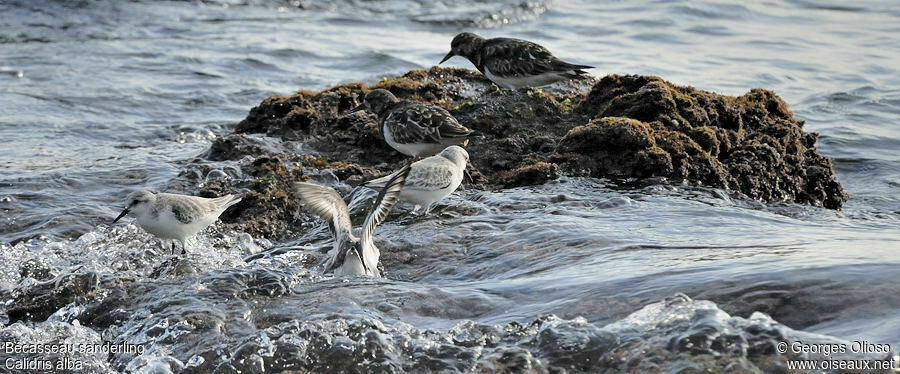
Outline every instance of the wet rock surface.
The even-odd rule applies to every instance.
[[[471,156],[473,181],[466,185],[484,190],[540,184],[563,175],[679,182],[729,189],[737,194],[764,201],[793,202],[839,209],[848,197],[834,175],[830,160],[816,151],[816,134],[802,131],[803,122],[794,118],[784,101],[772,92],[758,88],[736,98],[671,84],[657,77],[611,75],[598,80],[579,80],[545,90],[499,90],[474,70],[435,67],[427,71],[418,70],[368,86],[353,82],[317,92],[301,91],[289,96],[274,95],[264,100],[226,136],[217,139],[204,158],[213,161],[236,161],[243,177],[229,183],[225,179],[201,186],[199,194],[212,196],[228,192],[245,193],[244,201],[223,216],[225,222],[240,224],[241,230],[279,240],[296,222],[296,203],[289,198],[288,185],[323,170],[330,174],[325,182],[342,182],[352,186],[400,167],[410,159],[388,147],[378,131],[376,116],[367,112],[348,113],[368,89],[386,88],[402,99],[425,101],[448,109],[461,123],[475,131],[467,148]]]
[[[100,288],[100,278],[98,274],[91,272],[62,275],[50,280],[38,283],[26,288],[16,290],[13,294],[14,305],[5,311],[11,323],[22,320],[35,320],[42,321],[68,304],[75,302],[83,303],[99,296],[96,291]]]
[[[419,307],[435,303],[429,294],[437,290],[425,285],[408,289],[411,285],[371,279],[355,279],[353,287],[339,280],[327,280],[305,271],[272,265],[273,269],[233,269],[218,271],[195,278],[145,282],[102,283],[97,286],[107,297],[80,300],[78,308],[63,308],[38,326],[49,326],[52,332],[67,329],[63,336],[83,336],[90,342],[102,338],[95,330],[104,330],[112,344],[138,344],[148,349],[140,354],[127,351],[81,358],[88,370],[74,372],[129,372],[149,369],[188,373],[229,372],[337,372],[348,373],[455,372],[546,373],[647,372],[786,372],[787,359],[824,359],[815,355],[777,354],[776,343],[794,341],[835,343],[831,338],[794,331],[760,313],[744,318],[730,316],[709,301],[694,301],[681,293],[648,305],[610,324],[598,325],[580,317],[569,319],[547,314],[524,322],[493,324],[463,321],[443,330],[423,329],[403,322],[403,315],[413,316]],[[17,322],[0,329],[0,340],[39,339],[47,344],[62,344],[60,337],[37,332],[35,325]],[[17,360],[28,353],[6,355]],[[450,299],[449,309],[460,301]],[[881,357],[858,356],[869,360]],[[382,297],[397,294],[403,298]]]

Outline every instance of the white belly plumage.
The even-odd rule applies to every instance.
[[[362,265],[362,263],[358,256],[354,253],[349,253],[345,256],[343,264],[340,267],[336,268],[334,272],[335,276],[365,275],[367,275],[367,273]]]
[[[451,194],[455,189],[448,188],[441,189],[439,190],[424,190],[412,188],[406,188],[402,190],[400,197],[401,200],[419,206],[427,207]]]
[[[529,87],[542,87],[562,80],[571,79],[561,74],[575,74],[575,71],[555,72],[550,72],[534,75],[515,77],[500,77],[495,75],[487,68],[485,68],[484,75],[493,82],[504,88],[511,89],[515,89]]]
[[[364,267],[361,260],[355,251],[348,252],[344,257],[344,262],[338,267],[334,271],[335,276],[368,275],[368,276],[381,277],[380,273],[377,268],[380,252],[377,247],[371,246],[373,247],[366,249],[364,255],[367,259],[368,266],[371,271],[366,271],[366,267]]]
[[[168,212],[155,219],[151,217],[137,219],[136,222],[142,229],[162,239],[186,240],[200,231],[215,221],[205,217],[189,224],[181,224],[171,212]]]

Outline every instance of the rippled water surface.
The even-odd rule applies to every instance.
[[[0,0],[0,243],[0,257],[9,265],[0,272],[0,288],[11,301],[14,291],[60,275],[75,274],[112,291],[117,283],[137,284],[125,297],[111,291],[103,313],[68,303],[44,322],[12,324],[0,330],[3,340],[123,341],[146,344],[145,355],[82,356],[94,371],[197,370],[258,367],[292,369],[300,356],[319,363],[372,354],[369,369],[420,370],[494,368],[514,362],[664,358],[697,347],[694,336],[740,337],[711,351],[758,349],[759,330],[796,338],[863,340],[900,346],[900,33],[900,7],[892,1],[501,1],[497,2],[359,1],[84,1]],[[830,158],[851,198],[842,211],[743,200],[723,191],[684,186],[623,187],[597,179],[567,178],[542,186],[492,192],[460,191],[426,218],[397,217],[377,230],[380,248],[404,260],[386,265],[387,279],[332,279],[313,268],[329,238],[320,226],[284,244],[212,227],[197,238],[197,250],[174,264],[151,238],[132,225],[107,226],[131,188],[165,189],[184,166],[265,97],[359,80],[368,82],[435,64],[446,53],[451,37],[460,30],[537,40],[568,61],[598,66],[591,73],[652,74],[680,84],[737,96],[756,86],[775,90],[819,137],[818,150]],[[586,356],[571,356],[561,347],[575,347]],[[471,68],[467,61],[455,57],[448,64]],[[323,371],[348,369],[307,365]]]

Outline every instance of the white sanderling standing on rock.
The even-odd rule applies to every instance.
[[[362,227],[354,232],[347,205],[337,192],[331,188],[309,183],[294,183],[294,189],[305,209],[327,221],[334,241],[331,257],[325,262],[325,272],[334,271],[335,276],[356,275],[382,276],[377,268],[381,251],[375,246],[373,235],[375,227],[383,221],[398,200],[410,170],[410,165],[396,172],[381,191],[375,201],[375,205],[368,215]]]
[[[392,148],[404,154],[415,157],[431,156],[439,152],[449,145],[465,145],[472,131],[459,123],[449,112],[435,105],[414,101],[400,100],[389,91],[384,89],[375,89],[366,93],[362,104],[351,111],[366,109],[376,114],[379,119],[379,129],[385,140]]]
[[[414,211],[418,211],[421,207],[425,207],[425,215],[429,212],[433,204],[449,195],[459,187],[462,181],[464,172],[469,159],[468,151],[458,146],[450,146],[437,155],[426,158],[413,163],[405,186],[400,195],[400,199],[414,205]],[[363,183],[367,187],[382,187],[388,184],[391,179],[395,177],[396,173],[395,173]]]
[[[137,225],[146,231],[162,239],[179,240],[182,245],[182,254],[186,253],[186,240],[216,221],[221,214],[228,208],[241,201],[241,198],[231,194],[215,198],[208,198],[166,193],[155,194],[144,190],[132,192],[128,195],[125,209],[114,219],[113,224],[129,214],[135,217]],[[172,255],[175,251],[174,240],[172,246]]]
[[[486,39],[473,33],[464,32],[455,36],[451,43],[451,51],[441,60],[439,64],[444,62],[454,56],[464,57],[474,64],[477,69],[489,79],[499,86],[510,89],[545,86],[560,81],[581,78],[588,74],[582,69],[590,69],[594,66],[572,64],[560,60],[542,46],[532,42],[518,39],[506,38],[498,38]]]

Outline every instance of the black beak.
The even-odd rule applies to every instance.
[[[474,184],[475,183],[474,179],[468,171],[468,168],[473,166],[467,160],[467,167],[463,169],[464,173],[465,177],[466,176],[470,183]]]
[[[447,53],[447,55],[438,63],[441,64],[449,59],[454,56],[456,55],[454,53],[451,49],[451,51]]]
[[[366,108],[365,103],[361,103],[361,104],[351,109],[348,113],[352,113],[367,109]]]
[[[116,217],[112,223],[114,224],[129,213],[129,209],[127,208],[126,208]]]

